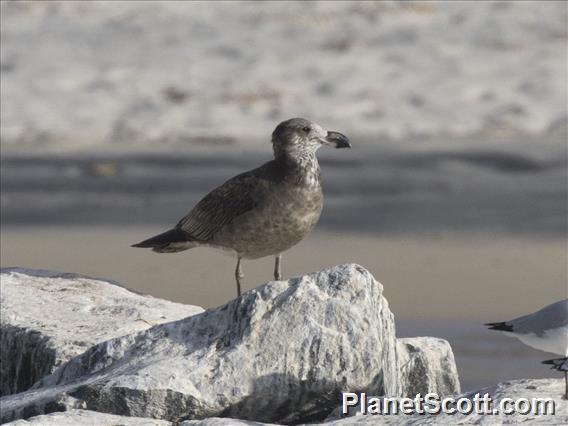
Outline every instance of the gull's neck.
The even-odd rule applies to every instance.
[[[310,187],[318,187],[320,184],[320,167],[315,152],[303,151],[292,153],[280,152],[275,156],[275,161],[281,165],[285,172],[284,180],[290,182],[300,185]]]

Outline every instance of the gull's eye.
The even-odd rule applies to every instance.
[[[306,126],[307,127],[303,127],[302,130],[303,132],[308,133],[310,132],[310,127]]]

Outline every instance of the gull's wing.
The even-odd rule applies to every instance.
[[[513,326],[513,331],[519,333],[533,333],[537,335],[541,335],[547,330],[563,327],[568,327],[568,299],[564,299],[547,306],[535,313],[523,316],[507,322]]]
[[[486,324],[492,329],[511,332],[519,334],[530,334],[543,335],[544,331],[562,327],[568,327],[568,299],[564,299],[547,306],[538,311],[512,320],[499,323],[492,323]]]
[[[276,165],[271,161],[256,169],[238,175],[230,179],[204,197],[186,216],[179,221],[175,228],[182,230],[189,238],[199,242],[206,242],[212,239],[216,233],[239,216],[253,209],[264,201],[277,176]]]

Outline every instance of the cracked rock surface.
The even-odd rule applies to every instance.
[[[396,342],[393,316],[383,295],[383,287],[362,267],[351,263],[285,281],[273,281],[248,292],[224,306],[179,320],[99,343],[63,365],[39,382],[29,391],[3,398],[3,421],[74,408],[124,415],[179,421],[219,416],[266,422],[289,423],[323,420],[337,405],[341,391],[363,389],[375,394],[396,395],[400,389],[396,359]]]
[[[136,294],[111,281],[91,278],[77,274],[18,268],[3,268],[0,276],[2,287],[0,294],[0,396],[25,391],[38,380],[54,371],[56,367],[85,351],[95,344],[117,337],[147,329],[153,325],[184,318],[203,311],[200,307],[175,303],[149,296]]]
[[[460,383],[452,348],[446,340],[432,337],[415,337],[411,338],[397,338],[397,353],[400,376],[400,382],[402,387],[401,395],[413,398],[418,394],[436,393],[441,397],[460,393]]]

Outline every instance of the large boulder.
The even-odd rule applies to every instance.
[[[397,357],[400,374],[401,392],[403,396],[413,398],[419,393],[424,396],[428,393],[435,393],[442,397],[461,393],[460,384],[456,365],[452,349],[447,340],[431,337],[397,338]]]
[[[110,281],[90,278],[82,275],[41,270],[14,268],[2,268],[0,277],[2,286],[0,294],[0,396],[24,391],[39,379],[53,372],[57,366],[82,353],[93,345],[110,339],[144,330],[154,325],[184,318],[204,311],[199,307],[175,303],[143,295],[136,294]]]
[[[400,390],[396,353],[396,342],[393,316],[383,295],[383,287],[363,268],[357,265],[342,265],[298,278],[268,283],[221,307],[200,314],[100,343],[63,365],[36,384],[31,391],[2,398],[3,421],[72,408],[79,408],[121,415],[149,417],[175,421],[219,416],[270,422],[289,423],[323,420],[337,405],[342,391],[366,390],[371,394],[396,396]]]

